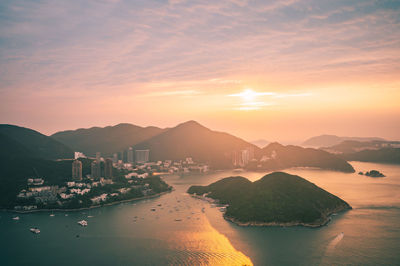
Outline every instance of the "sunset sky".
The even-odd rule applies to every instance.
[[[400,141],[400,1],[353,1],[349,0],[219,1],[124,1],[112,0],[86,1],[10,1],[0,1],[0,122],[29,127],[49,135],[57,131],[84,127],[113,125],[124,122],[145,126],[170,127],[187,120],[195,120],[212,129],[228,132],[248,140],[263,138],[272,141],[297,142],[312,136],[326,133],[347,136],[377,136]]]

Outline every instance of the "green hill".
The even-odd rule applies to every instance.
[[[94,127],[87,129],[70,130],[66,131],[58,132],[52,135],[53,138],[67,145],[77,151],[80,151],[89,156],[93,156],[96,152],[100,152],[106,155],[110,155],[116,152],[119,152],[127,148],[163,132],[165,130],[155,127],[142,127],[130,124],[123,123],[115,126],[108,126],[103,128],[99,127]]]
[[[191,186],[187,193],[201,195],[208,193],[207,197],[218,200],[222,204],[229,204],[224,217],[240,225],[279,225],[286,226],[301,225],[314,227],[326,224],[329,220],[330,215],[344,210],[351,209],[350,205],[336,196],[320,188],[314,184],[298,176],[292,175],[282,172],[275,172],[264,176],[259,181],[251,182],[243,177],[238,176],[225,178],[207,186]]]
[[[26,128],[13,125],[1,124],[0,127],[0,144],[2,144],[0,154],[10,157],[20,156],[24,157],[28,156],[31,157],[47,159],[60,159],[73,158],[73,151],[67,146],[51,138],[31,129]]]

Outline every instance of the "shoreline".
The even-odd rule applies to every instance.
[[[224,219],[235,224],[235,225],[243,227],[251,227],[249,226],[256,227],[289,227],[300,226],[310,228],[318,228],[326,225],[333,219],[331,218],[333,214],[338,214],[352,209],[351,205],[348,207],[338,208],[326,215],[325,219],[320,223],[313,223],[291,222],[284,223],[274,222],[241,222],[234,218],[235,217],[230,217],[228,216],[224,213],[223,215]]]
[[[256,222],[258,221],[242,222],[238,221],[236,218],[232,217],[226,215],[226,212],[223,212],[223,217],[226,221],[231,222],[238,226],[245,227],[251,227],[249,226],[258,227],[289,227],[300,226],[310,228],[316,228],[324,226],[328,224],[332,219],[332,215],[347,211],[353,208],[349,205],[347,206],[341,206],[336,208],[330,212],[324,215],[324,220],[319,223],[313,223],[291,222],[284,223],[274,222]],[[208,202],[210,204],[220,204],[218,200],[207,197],[205,197],[195,194],[188,194],[194,198]]]
[[[45,209],[25,210],[27,211],[19,210],[15,210],[3,209],[0,211],[7,212],[19,213],[24,214],[24,213],[45,212],[72,212],[77,211],[88,210],[103,207],[115,205],[128,202],[155,198],[165,194],[173,191],[173,188],[172,190],[161,192],[153,195],[136,198],[129,199],[118,201],[108,203],[101,205],[96,205],[88,207],[81,208],[75,209]]]

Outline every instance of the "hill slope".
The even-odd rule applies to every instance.
[[[26,183],[28,178],[44,177],[46,181],[46,185],[56,184],[67,181],[71,179],[71,174],[72,160],[64,160],[58,161],[46,160],[38,158],[20,157],[16,158],[0,156],[0,176],[0,208],[10,208],[15,201],[17,193],[22,189],[26,188]],[[83,175],[90,174],[90,159],[81,159],[83,166]]]
[[[319,135],[321,136],[316,136],[309,139],[308,139],[302,143],[302,146],[319,147],[327,147],[331,146],[336,145],[346,140],[363,141],[385,141],[384,139],[375,137],[369,137],[371,138],[363,137],[341,137],[334,135]]]
[[[396,148],[386,147],[388,148],[383,148],[376,150],[363,150],[358,152],[341,154],[340,156],[346,160],[353,161],[373,162],[382,163],[387,163],[400,164],[400,148]]]
[[[13,125],[1,124],[0,127],[0,142],[2,145],[2,150],[0,154],[13,157],[17,156],[41,158],[46,159],[50,159],[73,158],[73,151],[67,146],[51,138],[31,129],[26,128]]]
[[[258,181],[252,182],[243,177],[229,177],[216,182],[207,186],[193,186],[189,188],[188,193],[200,195],[210,193],[206,196],[218,200],[220,203],[229,205],[224,216],[228,219],[240,225],[281,225],[286,226],[301,225],[314,227],[326,224],[331,214],[345,210],[351,209],[350,205],[336,196],[320,188],[314,184],[298,176],[292,175],[282,172],[277,172],[266,175]]]
[[[184,159],[191,156],[196,161],[210,163],[213,167],[220,168],[226,168],[231,167],[231,152],[235,150],[239,150],[251,147],[257,152],[259,148],[241,139],[226,133],[213,131],[205,127],[194,121],[188,121],[166,131],[148,140],[135,145],[135,149],[150,149],[150,160],[154,161],[167,159],[176,160]]]
[[[342,158],[324,151],[311,148],[304,148],[292,145],[284,146],[278,143],[272,143],[261,150],[261,154],[264,156],[264,160],[261,160],[260,163],[254,163],[248,166],[251,169],[278,170],[294,167],[313,167],[344,172],[355,172],[354,168],[346,161]]]
[[[152,137],[159,134],[165,130],[155,127],[141,127],[130,124],[117,124],[119,125],[100,128],[102,127],[95,127],[87,129],[70,130],[66,131],[58,132],[52,135],[53,138],[69,146],[75,150],[83,152],[87,155],[92,156],[99,151],[107,155],[111,155],[112,153],[119,152],[127,148]]]

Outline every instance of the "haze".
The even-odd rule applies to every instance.
[[[170,127],[187,120],[196,120],[213,129],[225,131],[249,140],[263,138],[268,140],[297,141],[322,133],[349,136],[374,136],[400,140],[400,1],[297,1],[293,0],[277,1],[175,1],[105,1],[1,1],[0,6],[0,123],[9,123],[32,128],[46,134],[50,134],[60,130],[111,125],[126,122],[144,126],[151,125]]]

